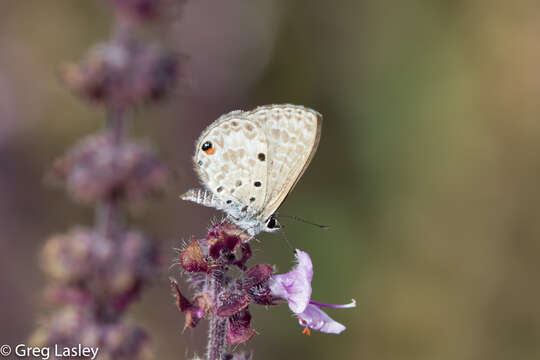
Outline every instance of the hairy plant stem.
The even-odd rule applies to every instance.
[[[220,318],[214,310],[210,314],[210,319],[208,332],[207,349],[206,360],[221,360],[224,353],[225,348],[226,318]],[[219,294],[222,292],[225,280],[224,277],[224,272],[221,268],[220,270],[214,270],[208,278],[208,289],[212,295],[215,303],[217,303]]]

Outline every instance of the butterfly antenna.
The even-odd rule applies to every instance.
[[[286,233],[284,229],[282,229],[284,230],[279,232],[282,234],[282,235],[287,245],[293,252],[294,254],[295,250],[295,249],[290,242],[287,236],[286,237]]]
[[[296,216],[286,215],[281,214],[278,216],[288,218],[304,223],[318,227],[318,228],[326,230],[329,229],[329,226],[325,225],[318,224],[304,219],[300,218]]]

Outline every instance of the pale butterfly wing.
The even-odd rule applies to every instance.
[[[263,106],[249,112],[234,111],[219,118],[204,131],[198,141],[194,157],[195,168],[207,190],[192,189],[181,196],[183,200],[188,200],[225,211],[233,222],[253,235],[261,231],[275,231],[279,229],[279,224],[272,216],[293,188],[306,169],[315,153],[319,142],[322,122],[322,116],[313,110],[299,106],[285,104]]]
[[[204,131],[198,141],[196,151],[194,156],[195,168],[207,188],[225,204],[231,204],[230,209],[238,212],[237,216],[244,214],[252,216],[261,211],[266,197],[267,185],[267,161],[261,161],[259,154],[268,154],[268,148],[265,133],[256,122],[247,118],[245,112],[235,111],[221,117]],[[203,145],[207,142],[211,144],[210,150],[203,151]]]
[[[267,182],[266,197],[260,217],[263,221],[275,212],[298,181],[308,166],[317,149],[320,138],[322,123],[322,116],[316,111],[300,106],[285,104],[283,105],[272,105],[260,107],[248,113],[247,118],[257,122],[266,135],[268,151],[266,156],[267,166]]]

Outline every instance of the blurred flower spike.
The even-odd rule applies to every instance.
[[[185,0],[109,0],[116,8],[119,16],[126,21],[137,22],[147,22],[165,18],[173,18],[178,16],[182,5],[187,1]]]
[[[49,279],[46,291],[46,299],[63,307],[60,311],[47,318],[35,333],[31,341],[33,345],[42,347],[83,345],[99,347],[99,359],[132,360],[145,360],[154,359],[149,336],[142,328],[132,326],[123,317],[129,306],[139,297],[145,286],[151,283],[162,264],[157,247],[152,240],[139,231],[128,229],[123,214],[123,206],[136,204],[152,195],[161,193],[168,177],[168,170],[152,149],[138,141],[129,140],[127,131],[130,114],[139,105],[160,100],[171,94],[178,83],[185,68],[182,62],[184,57],[164,49],[160,46],[137,39],[138,25],[152,21],[157,22],[173,16],[184,0],[108,0],[114,10],[112,31],[108,39],[91,47],[82,61],[65,66],[60,73],[61,79],[70,90],[93,105],[100,106],[106,110],[106,121],[104,129],[79,141],[61,158],[56,161],[48,177],[62,183],[73,199],[96,206],[93,227],[76,227],[64,234],[54,236],[47,240],[41,255],[42,266]],[[203,298],[198,298],[192,303],[181,297],[181,309],[188,312],[189,318],[185,326],[194,326],[205,314]]]
[[[320,307],[341,308],[351,308],[356,306],[354,299],[350,304],[338,305],[325,304],[311,301],[311,294],[312,292],[311,283],[313,275],[313,267],[311,259],[307,253],[297,249],[296,252],[297,265],[288,273],[272,276],[269,281],[270,295],[286,300],[292,312],[298,316],[299,322],[302,326],[326,333],[338,334],[347,329],[343,325],[330,318]],[[309,330],[305,333],[309,334]]]
[[[115,144],[111,136],[105,133],[88,136],[77,143],[66,155],[55,162],[52,175],[65,183],[69,192],[78,200],[85,203],[117,197],[123,197],[130,201],[142,200],[149,195],[160,193],[164,189],[168,176],[168,170],[155,154],[152,149],[138,142],[128,141],[121,144]]]
[[[100,348],[97,359],[121,359],[150,360],[155,359],[153,353],[149,335],[141,328],[128,323],[121,322],[117,323],[110,321],[105,325],[86,312],[71,307],[67,307],[56,312],[44,322],[38,331],[34,332],[28,342],[34,346],[44,347],[53,344],[75,344],[80,343],[90,347]]]
[[[96,45],[89,52],[86,58],[78,64],[67,64],[61,73],[61,78],[70,89],[79,95],[89,100],[109,106],[120,107],[158,100],[166,96],[176,85],[181,75],[181,62],[185,57],[168,52],[155,45],[145,45],[132,41],[125,43],[109,42]]]
[[[41,256],[41,265],[51,281],[50,285],[47,289],[47,298],[52,301],[83,308],[87,306],[100,309],[100,313],[110,316],[116,316],[121,313],[139,296],[143,284],[148,283],[153,276],[157,273],[160,262],[157,250],[152,241],[138,231],[124,231],[106,236],[90,229],[77,227],[65,234],[52,236],[46,243]]]

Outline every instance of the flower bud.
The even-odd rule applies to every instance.
[[[250,312],[246,309],[232,316],[228,319],[226,337],[228,344],[232,346],[240,344],[245,342],[252,338],[255,334],[255,331],[251,329],[250,325],[251,317]]]
[[[268,281],[275,270],[270,266],[266,264],[258,264],[248,270],[245,274],[245,278],[242,283],[242,288],[248,295],[253,302],[262,305],[274,305],[274,296],[272,296]]]
[[[219,306],[216,312],[218,316],[223,317],[228,317],[238,313],[244,309],[249,305],[249,297],[245,295],[232,293],[223,294],[220,298],[221,306]]]
[[[196,239],[192,239],[191,243],[180,252],[180,263],[184,269],[189,272],[207,272],[209,268],[208,264],[204,256],[200,246]]]
[[[173,293],[176,298],[176,304],[179,310],[187,315],[185,317],[185,322],[184,329],[188,328],[194,328],[202,318],[206,316],[206,312],[208,308],[208,305],[204,296],[199,296],[195,298],[196,304],[192,304],[181,292],[179,288],[178,284],[175,280],[171,279],[170,282]]]
[[[243,241],[249,237],[243,230],[232,224],[228,223],[222,223],[213,226],[207,236],[207,241],[210,247],[208,252],[213,259],[218,259],[222,253],[232,255],[241,246]],[[234,262],[234,259],[230,260]]]

